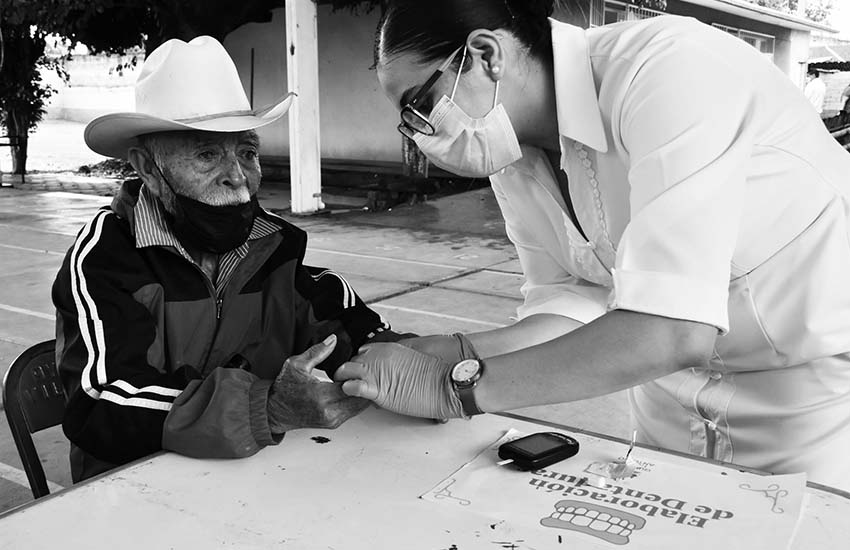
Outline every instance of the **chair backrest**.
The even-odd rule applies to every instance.
[[[11,364],[4,378],[3,403],[12,434],[34,496],[38,498],[49,494],[49,488],[31,434],[62,423],[66,399],[55,363],[55,339],[34,345],[27,349]]]

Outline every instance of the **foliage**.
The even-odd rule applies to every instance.
[[[805,17],[816,22],[825,22],[831,14],[835,6],[833,0],[807,0],[805,7]],[[789,13],[797,13],[800,0],[746,0],[752,3],[779,11]]]
[[[178,38],[188,41],[200,35],[210,35],[222,41],[231,31],[248,22],[266,22],[271,20],[273,9],[285,6],[284,0],[0,0],[0,26],[5,63],[0,69],[0,120],[10,134],[24,137],[43,118],[45,102],[54,91],[40,80],[40,72],[47,67],[62,72],[62,60],[45,57],[45,36],[54,34],[68,39],[69,48],[79,43],[85,44],[94,53],[122,54],[128,50],[137,52],[150,51],[167,39]],[[319,0],[335,9],[346,9],[363,14],[384,4],[383,0]],[[14,152],[16,170],[23,170],[26,158],[26,139]],[[119,71],[138,62],[135,56],[128,63],[117,67]]]
[[[77,172],[84,175],[92,175],[100,177],[114,178],[124,180],[138,177],[135,171],[130,163],[121,159],[111,158],[94,164],[84,165],[80,166]]]
[[[253,0],[243,1],[221,0],[11,0],[15,2],[40,4],[39,20],[46,21],[47,30],[88,46],[93,52],[120,53],[140,45],[145,51],[151,51],[165,40],[177,38],[187,41],[199,35],[209,35],[223,41],[227,34],[246,23],[271,21],[273,9],[285,6],[285,0]],[[320,0],[320,3],[330,4],[336,9],[349,9],[355,11],[368,11],[382,4],[380,0]]]
[[[2,19],[0,23],[3,39],[3,48],[6,53],[3,65],[0,69],[0,121],[7,135],[18,137],[18,145],[12,147],[13,168],[16,173],[24,172],[27,153],[27,135],[40,121],[44,115],[46,102],[55,90],[41,81],[44,71],[55,70],[62,78],[68,78],[63,69],[61,58],[49,57],[45,55],[46,34],[25,22],[16,25],[12,20]]]
[[[834,0],[810,0],[806,8],[806,17],[816,22],[826,23],[835,7]]]
[[[358,14],[370,12],[376,8],[380,8],[382,9],[387,5],[387,0],[319,0],[319,4],[328,4],[332,5],[334,11],[339,10],[348,10]]]
[[[667,0],[628,0],[632,3],[642,8],[646,8],[661,11],[666,11],[667,5]]]

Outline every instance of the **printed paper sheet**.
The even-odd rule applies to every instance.
[[[501,522],[509,522],[527,545],[550,548],[557,542],[567,547],[595,549],[625,547],[634,550],[669,548],[743,550],[773,550],[789,547],[802,511],[806,479],[804,474],[767,476],[710,467],[682,460],[663,462],[664,455],[636,448],[631,455],[636,461],[636,470],[631,478],[614,481],[598,477],[608,462],[622,457],[622,446],[605,440],[573,434],[582,446],[578,455],[538,471],[524,472],[509,466],[496,466],[498,445],[524,435],[511,429],[506,435],[421,497],[440,506],[450,506]]]

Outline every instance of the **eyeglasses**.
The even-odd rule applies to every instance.
[[[399,132],[408,137],[417,132],[429,136],[435,134],[435,128],[430,122],[428,118],[416,109],[418,103],[439,79],[452,63],[460,51],[464,49],[464,61],[466,52],[463,45],[453,52],[449,58],[444,62],[437,69],[423,85],[419,89],[415,95],[402,109],[400,114],[401,118],[401,122],[397,128]],[[463,64],[463,59],[459,70],[462,70]]]

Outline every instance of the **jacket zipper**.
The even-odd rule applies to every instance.
[[[233,273],[229,281],[222,290],[221,296],[216,291],[213,283],[203,270],[196,263],[190,262],[202,276],[210,294],[215,300],[215,326],[210,344],[202,364],[198,366],[205,371],[211,355],[214,343],[215,343],[220,327],[220,323],[223,306],[223,296],[227,287],[234,283],[234,279],[237,273]],[[247,277],[253,276],[268,258],[273,251],[270,251],[262,261],[257,263],[256,267],[251,271],[247,273]]]
[[[197,367],[201,372],[205,372],[207,364],[211,355],[213,348],[219,329],[223,300],[216,291],[213,283],[204,271],[196,263],[192,262],[192,264],[202,277],[211,297],[215,299],[215,327],[207,350],[202,363]]]

